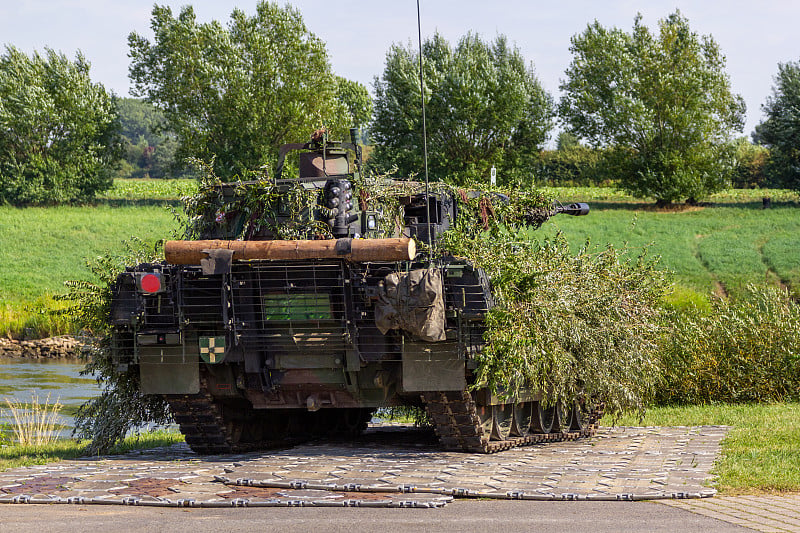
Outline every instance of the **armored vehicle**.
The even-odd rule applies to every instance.
[[[165,243],[165,262],[140,264],[119,275],[114,286],[111,309],[113,355],[117,364],[138,366],[143,394],[163,395],[190,447],[200,453],[220,453],[281,446],[317,436],[355,435],[365,428],[379,407],[413,406],[425,408],[443,449],[491,453],[523,444],[578,438],[592,433],[597,414],[581,401],[568,400],[547,408],[537,391],[528,391],[510,401],[485,389],[474,390],[476,358],[484,346],[485,314],[494,304],[490,281],[484,271],[462,258],[430,253],[432,242],[462,215],[453,194],[407,182],[386,180],[384,184],[400,190],[392,210],[365,196],[359,144],[328,142],[324,134],[316,134],[309,143],[282,146],[274,178],[258,182],[216,185],[207,191],[211,200],[197,217],[199,239]],[[299,178],[282,177],[286,154],[298,152]],[[589,208],[583,203],[552,210],[572,214],[585,214]]]

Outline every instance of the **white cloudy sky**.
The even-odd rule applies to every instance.
[[[616,26],[630,32],[636,12],[642,12],[645,23],[654,27],[658,20],[677,9],[687,16],[694,31],[714,36],[728,60],[728,69],[734,90],[745,98],[748,107],[745,134],[749,134],[762,117],[760,107],[770,92],[778,62],[800,61],[800,37],[797,30],[800,19],[800,3],[796,0],[769,0],[762,2],[735,0],[606,0],[493,1],[489,0],[421,0],[423,38],[437,30],[453,43],[470,29],[489,39],[500,33],[507,35],[533,64],[544,86],[557,97],[559,81],[571,58],[569,51],[569,38],[595,19],[605,26]],[[28,52],[47,46],[64,52],[71,57],[80,49],[91,62],[93,78],[121,96],[129,95],[127,36],[132,30],[151,37],[149,29],[151,3],[134,0],[0,0],[0,44],[11,44]],[[294,0],[291,4],[300,9],[309,28],[326,42],[334,69],[337,74],[371,85],[372,78],[382,72],[386,51],[393,42],[416,41],[416,0]],[[252,14],[257,0],[216,0],[174,1],[165,0],[158,3],[171,5],[176,15],[182,5],[192,3],[200,21],[215,19],[226,22],[234,6]]]

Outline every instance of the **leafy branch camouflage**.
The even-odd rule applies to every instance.
[[[486,231],[476,231],[476,227],[459,225],[443,236],[442,246],[455,255],[467,257],[490,275],[496,304],[487,317],[486,347],[478,357],[478,377],[475,387],[487,387],[513,398],[522,386],[542,391],[544,403],[550,404],[561,398],[586,397],[603,400],[607,413],[613,414],[628,410],[643,410],[653,393],[659,373],[658,342],[662,332],[660,299],[668,284],[665,273],[657,268],[658,262],[644,251],[634,259],[610,246],[601,250],[587,243],[574,255],[563,236],[541,242],[530,239],[521,223],[512,216],[510,225],[499,224],[495,218]],[[516,209],[509,204],[506,209]]]
[[[196,239],[220,229],[232,239],[248,239],[261,230],[268,229],[281,240],[304,239],[310,226],[318,236],[330,237],[330,227],[312,218],[318,197],[317,192],[304,189],[299,183],[294,185],[287,191],[279,191],[274,182],[263,168],[258,171],[249,171],[241,177],[235,175],[232,182],[233,194],[225,196],[223,189],[223,181],[214,173],[213,164],[193,159],[192,163],[201,176],[197,192],[182,198],[184,214],[174,213],[181,224],[180,237],[186,239]],[[278,209],[283,209],[281,222],[276,224]]]
[[[139,384],[140,379],[138,369],[129,367],[119,367],[112,357],[108,319],[111,299],[111,288],[119,272],[123,272],[126,266],[160,260],[163,256],[161,245],[151,246],[133,237],[125,246],[125,252],[117,255],[108,254],[86,264],[94,277],[95,282],[77,281],[65,282],[69,292],[61,298],[69,304],[66,311],[81,327],[95,339],[81,375],[93,375],[103,388],[101,394],[83,404],[75,416],[75,435],[93,439],[85,452],[91,454],[102,453],[124,438],[129,431],[136,430],[149,424],[165,425],[172,419],[166,404],[161,397],[141,394]]]

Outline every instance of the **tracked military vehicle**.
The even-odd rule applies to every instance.
[[[484,347],[485,315],[494,304],[491,283],[484,272],[467,261],[444,253],[430,254],[430,244],[460,216],[457,199],[447,192],[428,192],[402,181],[393,184],[409,193],[396,195],[395,213],[383,212],[379,202],[367,202],[361,184],[361,146],[349,143],[331,143],[320,133],[308,143],[282,146],[277,171],[268,186],[261,182],[216,185],[201,220],[199,239],[165,243],[166,262],[139,264],[119,275],[114,286],[111,310],[113,356],[118,364],[138,366],[143,394],[163,395],[190,447],[199,453],[223,453],[286,445],[318,436],[355,435],[365,428],[376,409],[395,406],[425,407],[443,449],[489,453],[525,444],[570,439],[591,435],[597,415],[583,400],[568,399],[548,408],[537,391],[526,391],[512,403],[488,390],[473,390],[476,357]],[[285,155],[298,151],[299,178],[282,176]],[[270,189],[259,206],[238,200],[259,187]],[[552,209],[575,215],[588,213],[585,203]],[[287,223],[295,238],[287,239]]]

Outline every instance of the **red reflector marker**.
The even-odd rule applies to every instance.
[[[154,293],[158,292],[161,288],[161,283],[160,276],[153,274],[145,274],[141,279],[141,289],[145,292],[150,293]]]

